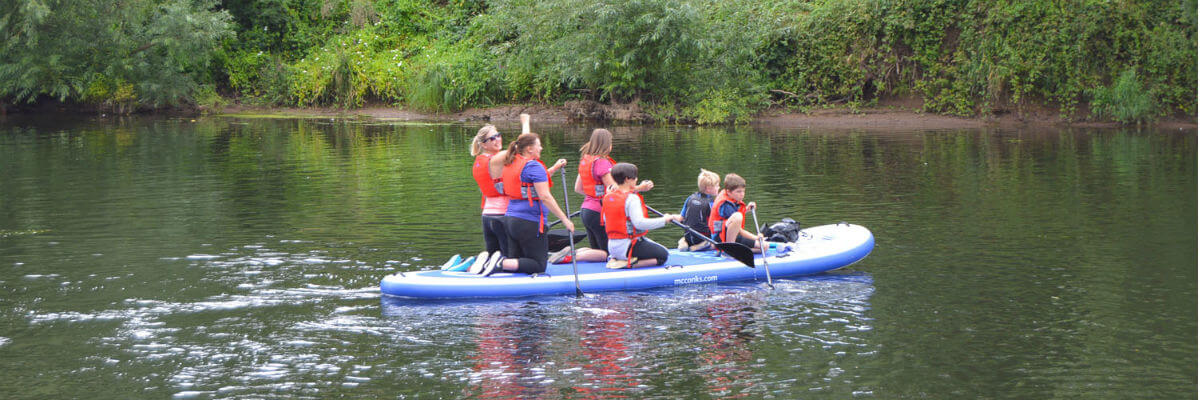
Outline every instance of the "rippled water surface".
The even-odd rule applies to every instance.
[[[470,177],[467,145],[478,125],[315,119],[206,119],[75,120],[71,118],[0,119],[0,391],[4,398],[741,398],[1195,398],[1197,387],[1197,251],[1196,132],[1111,130],[827,131],[769,128],[615,128],[614,159],[633,162],[656,184],[645,200],[661,209],[674,209],[693,191],[698,167],[744,175],[766,221],[791,216],[806,226],[846,221],[870,227],[877,239],[876,250],[860,263],[830,274],[765,284],[697,285],[650,291],[482,301],[417,301],[379,296],[377,282],[387,273],[439,266],[449,255],[479,252],[478,193]],[[573,166],[590,126],[543,126],[544,159],[567,158]],[[673,243],[679,233],[665,228],[650,235],[659,242]],[[509,141],[515,126],[500,126]]]

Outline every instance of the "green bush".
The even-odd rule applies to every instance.
[[[495,47],[500,52],[509,89],[520,96],[549,97],[553,95],[624,101],[637,98],[656,98],[676,94],[687,84],[692,66],[701,64],[700,51],[705,35],[701,12],[692,2],[663,0],[567,0],[540,2],[517,0],[499,0],[490,7],[497,15],[485,21],[496,24],[524,21],[513,30],[492,26],[481,26],[476,29],[503,33],[512,38],[495,43]]]
[[[80,96],[81,101],[98,107],[102,110],[119,114],[125,114],[135,111],[137,98],[133,84],[120,79],[113,79],[96,74],[90,81]]]
[[[1123,123],[1139,123],[1151,121],[1154,117],[1155,107],[1152,93],[1146,90],[1138,79],[1135,69],[1131,68],[1124,71],[1116,80],[1111,87],[1103,87],[1093,90],[1093,100],[1091,104],[1093,114],[1110,118]]]
[[[247,103],[268,105],[275,104],[288,104],[290,95],[289,87],[292,78],[291,71],[286,64],[279,56],[261,51],[243,50],[235,52],[231,55],[224,53],[221,59],[227,79],[228,86]]]
[[[459,44],[445,47],[433,46],[412,59],[414,72],[407,83],[406,100],[408,105],[421,110],[440,112],[454,112],[471,105],[485,105],[494,103],[500,94],[493,61],[487,53],[472,46]]]
[[[1057,106],[1069,118],[1081,104],[1114,119],[1196,112],[1197,13],[1195,1],[1029,0],[226,0],[131,0],[117,4],[112,0],[27,0],[0,4],[0,102],[29,102],[44,98],[141,107],[193,102],[214,87],[247,101],[265,104],[358,106],[376,101],[441,112],[500,102],[558,102],[575,99],[639,103],[659,120],[692,120],[707,123],[738,122],[769,106],[805,108],[834,104],[856,107],[886,96],[917,96],[926,111],[971,116],[1023,111],[1030,104]],[[1156,95],[1149,105],[1117,93],[1124,79],[1111,74],[1133,68],[1142,91]]]
[[[686,108],[684,115],[703,125],[731,123],[745,123],[749,121],[754,112],[761,108],[761,96],[742,94],[727,89],[709,91],[691,106]]]
[[[394,102],[400,101],[402,89],[400,85],[407,71],[401,50],[393,47],[395,43],[385,36],[376,34],[372,29],[361,29],[349,35],[335,37],[327,44],[289,67],[290,83],[290,97],[294,104],[302,106],[319,105],[336,105],[344,107],[355,107],[363,105],[368,98],[381,101]]]

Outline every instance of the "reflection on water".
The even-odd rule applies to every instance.
[[[744,175],[763,220],[791,217],[808,226],[846,220],[871,228],[877,240],[875,252],[861,262],[832,275],[777,281],[773,291],[760,282],[564,297],[456,302],[417,302],[379,297],[377,284],[386,273],[431,268],[452,255],[478,253],[478,195],[469,174],[468,143],[477,126],[368,123],[350,120],[131,119],[104,123],[58,119],[48,121],[0,120],[0,346],[0,392],[7,398],[203,398],[614,398],[920,398],[1185,397],[1196,389],[1196,132],[982,130],[927,132],[765,130],[756,128],[614,127],[614,159],[639,163],[640,172],[657,183],[645,201],[672,210],[694,189],[698,168]],[[547,157],[575,160],[591,126],[541,128]],[[660,243],[673,243],[679,232],[664,228],[650,233]]]
[[[456,366],[446,366],[445,373],[463,376],[449,379],[466,381],[463,396],[485,398],[628,398],[691,396],[727,398],[758,397],[775,391],[794,392],[804,386],[805,392],[845,386],[830,381],[845,373],[835,360],[870,359],[876,352],[867,342],[872,320],[867,314],[874,287],[869,274],[833,274],[778,282],[773,292],[763,284],[711,285],[641,292],[592,294],[579,299],[567,297],[470,302],[433,302],[385,297],[381,300],[385,319],[392,324],[419,330],[421,326],[442,327],[450,320],[472,323],[468,329],[441,332],[436,339],[441,345],[465,349],[470,353]],[[798,359],[823,360],[809,379],[797,378],[794,363]]]
[[[539,308],[523,305],[510,308],[502,305],[493,310],[485,310],[485,314],[479,316],[477,337],[478,347],[477,355],[472,358],[477,362],[471,367],[472,373],[471,385],[467,389],[482,391],[481,398],[542,398],[547,392],[547,381],[544,358],[550,337],[548,328]]]

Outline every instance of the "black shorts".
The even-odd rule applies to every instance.
[[[588,209],[582,209],[580,215],[586,231],[590,246],[594,249],[598,249],[607,251],[608,245],[607,235],[605,229],[601,224],[601,213]]]
[[[508,237],[504,223],[505,216],[501,215],[485,215],[481,217],[486,250],[489,254],[499,250],[503,254],[508,254]]]
[[[505,216],[504,223],[508,237],[508,253],[504,253],[506,258],[514,258],[518,260],[519,266],[518,271],[531,274],[544,272],[547,266],[548,252],[548,236],[544,233],[539,232],[540,223],[510,216]]]
[[[740,235],[736,238],[736,242],[744,245],[750,248],[754,248],[754,247],[758,246],[758,242],[754,240],[749,239]]]
[[[739,234],[734,242],[742,244],[748,247],[753,248],[758,245],[757,241],[749,239],[744,237]],[[713,237],[714,241],[721,242],[719,238]]]
[[[662,245],[645,238],[641,238],[636,240],[632,247],[631,256],[637,258],[638,260],[657,259],[657,265],[663,265],[667,260],[669,254],[667,249]]]

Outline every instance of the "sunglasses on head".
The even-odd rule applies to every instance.
[[[495,139],[499,139],[501,135],[500,134],[496,134],[496,135],[491,136],[484,139],[483,142],[488,142]]]

